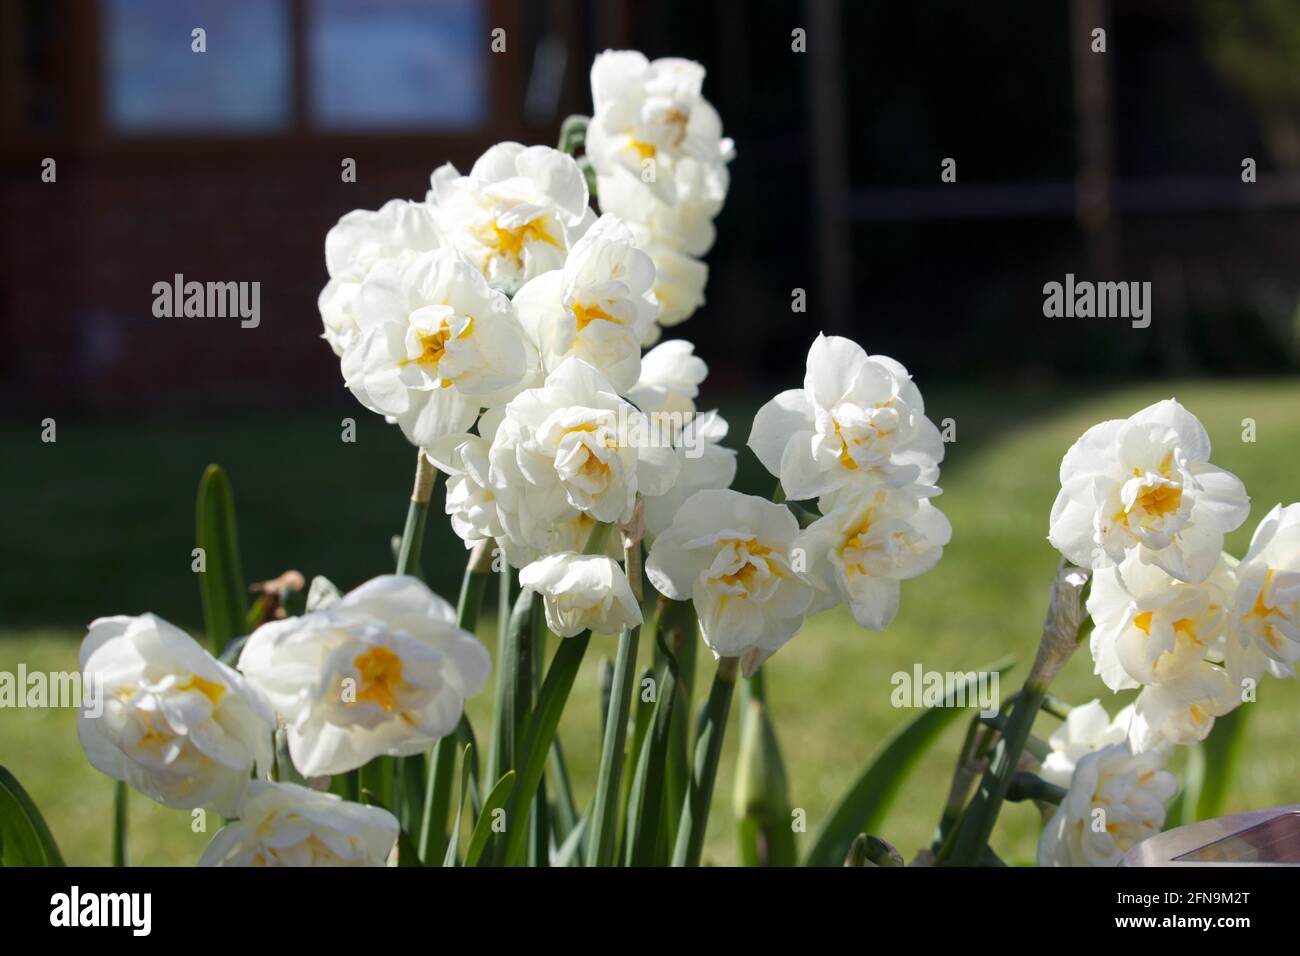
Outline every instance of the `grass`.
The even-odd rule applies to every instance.
[[[327,575],[346,588],[390,567],[389,536],[400,528],[413,456],[392,429],[360,417],[357,444],[342,444],[334,420],[306,416],[278,422],[108,424],[60,421],[58,444],[41,445],[36,425],[0,427],[7,468],[0,484],[8,506],[8,533],[0,538],[1,671],[73,669],[85,622],[95,615],[152,610],[192,628],[198,623],[198,594],[188,568],[193,536],[193,494],[202,466],[212,459],[226,465],[235,486],[245,571],[251,579],[269,578],[288,567]],[[957,423],[937,501],[953,522],[954,538],[938,568],[904,586],[901,612],[885,634],[865,633],[839,609],[816,618],[768,664],[768,694],[788,766],[792,805],[804,809],[812,832],[882,740],[913,715],[890,706],[891,675],[917,665],[940,671],[970,670],[1010,653],[1021,662],[1001,683],[1004,696],[1019,686],[1037,642],[1056,556],[1044,539],[1062,453],[1087,426],[1122,415],[1174,394],[1205,422],[1215,444],[1214,461],[1243,478],[1253,498],[1251,519],[1227,541],[1231,553],[1243,554],[1255,522],[1276,502],[1297,499],[1295,450],[1300,447],[1300,386],[1293,381],[1171,383],[1106,391],[927,389],[930,415]],[[69,862],[93,865],[109,861],[112,785],[85,764],[71,711],[8,710],[0,713],[0,761],[14,771],[44,810]],[[1296,682],[1266,679],[1250,712],[1243,758],[1229,791],[1225,813],[1300,801],[1300,761],[1293,742],[1300,697]],[[931,838],[964,727],[959,724],[919,763],[879,833],[910,857]],[[590,794],[599,751],[599,658],[613,656],[613,638],[595,639],[560,727],[582,805]],[[219,822],[196,834],[191,815],[131,799],[131,852],[136,864],[191,864]],[[730,799],[736,738],[734,708],[705,849],[705,862],[735,863],[735,825]],[[454,598],[464,554],[443,520],[434,516],[425,550],[427,572],[437,591]],[[1003,813],[993,843],[1005,860],[1030,863],[1040,826],[1033,806],[1013,805]],[[1100,696],[1112,713],[1130,698],[1109,693],[1095,677],[1086,649],[1071,662],[1053,689],[1074,704]],[[743,451],[739,489],[767,495],[773,481]],[[739,400],[723,408],[734,426],[730,444],[742,445],[754,404]],[[471,718],[485,740],[491,703],[486,694],[470,703]],[[712,667],[705,653],[697,683],[697,701],[704,696]],[[1256,442],[1241,440],[1246,418],[1255,420]],[[490,647],[495,630],[489,615],[482,630]]]

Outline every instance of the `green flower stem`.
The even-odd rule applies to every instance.
[[[699,866],[715,780],[738,670],[739,658],[720,658],[695,745],[694,764],[689,789],[683,804],[672,861],[673,866]]]
[[[437,471],[421,450],[418,454],[414,483],[398,554],[396,574],[420,576],[420,558],[430,502]]]
[[[760,669],[749,679],[741,679],[740,740],[737,757],[733,794],[742,866],[791,866],[797,863],[797,855],[789,805],[787,776],[775,730],[766,702],[764,670]]]
[[[498,597],[497,604],[498,630],[494,668],[496,675],[493,718],[490,734],[485,775],[489,785],[493,785],[511,766],[511,755],[503,751],[505,730],[502,719],[506,690],[502,663],[511,652],[511,627],[512,609],[520,590],[515,570],[509,565],[503,563],[498,574]]]
[[[638,652],[640,627],[624,628],[620,636],[614,672],[613,687],[608,709],[589,840],[587,847],[587,866],[609,866],[613,862],[618,824],[618,808],[628,720],[630,711],[636,660]]]
[[[955,833],[945,863],[955,866],[978,866],[991,834],[1014,773],[1046,692],[1046,686],[1027,682],[1009,717],[1005,721],[1002,737],[995,748],[986,772],[969,804]]]
[[[521,770],[511,793],[506,821],[507,837],[501,861],[509,865],[518,865],[524,861],[530,828],[527,823],[528,811],[540,783],[562,711],[571,691],[578,670],[590,641],[590,631],[585,631],[575,637],[563,639],[552,660],[532,715],[520,762]]]
[[[503,643],[498,647],[496,697],[494,711],[492,751],[487,773],[487,784],[492,787],[509,769],[519,769],[519,748],[522,743],[532,700],[532,649],[535,615],[540,614],[543,606],[539,597],[532,591],[520,590],[511,609]]]
[[[559,150],[572,156],[585,146],[586,135],[590,122],[590,117],[583,115],[574,114],[567,117],[562,123],[557,145]]]
[[[677,602],[661,598],[658,625],[660,632],[657,642],[667,648],[676,663],[674,678],[676,686],[673,696],[667,760],[664,770],[663,825],[664,838],[658,863],[666,865],[670,862],[679,824],[681,810],[690,787],[692,730],[691,722],[698,650],[697,620],[694,605],[691,601]]]
[[[1036,657],[1025,683],[1002,727],[1002,734],[989,761],[988,767],[948,844],[941,849],[939,863],[956,866],[978,866],[988,858],[988,843],[1032,728],[1047,695],[1048,686],[1077,648],[1084,618],[1083,602],[1089,579],[1087,573],[1062,561],[1058,568]]]
[[[127,846],[128,818],[128,792],[125,782],[118,781],[115,785],[114,792],[114,823],[112,841],[112,867],[124,867],[128,865]]]
[[[1011,802],[1018,802],[1030,800],[1058,805],[1068,792],[1065,788],[1051,783],[1034,774],[1023,771],[1019,771],[1012,776],[1008,789],[1006,799]]]
[[[427,864],[444,859],[447,843],[447,823],[454,781],[456,752],[460,746],[458,738],[473,731],[468,730],[466,718],[462,715],[458,732],[438,740],[430,754],[428,762],[429,770],[425,780],[426,787],[418,842],[419,858]],[[475,633],[491,568],[491,541],[481,541],[471,552],[462,581],[457,610],[458,627],[471,633]]]
[[[418,449],[416,470],[404,528],[398,551],[395,573],[422,578],[420,560],[429,507],[438,472],[422,451]],[[384,785],[389,799],[385,804],[407,826],[413,826],[415,820],[422,820],[424,807],[411,805],[418,802],[425,789],[421,784],[425,778],[423,755],[416,757],[399,758],[393,763],[392,776],[386,775],[372,782]],[[392,779],[393,775],[401,785],[394,788]],[[363,768],[363,787],[367,778]]]

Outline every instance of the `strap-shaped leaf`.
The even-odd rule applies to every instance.
[[[213,463],[204,472],[199,485],[196,512],[196,544],[203,552],[203,571],[198,573],[206,635],[213,655],[219,655],[229,642],[244,632],[248,612],[246,587],[239,556],[235,511],[231,486],[224,471]]]
[[[64,862],[51,832],[35,804],[13,775],[0,765],[0,862],[5,866],[27,866],[62,867]]]
[[[493,818],[496,810],[504,808],[513,788],[516,777],[515,771],[510,771],[497,782],[487,797],[471,836],[465,859],[465,867],[477,866],[492,834]]]
[[[949,725],[961,715],[970,715],[970,710],[953,707],[927,708],[892,736],[861,772],[819,831],[804,863],[808,866],[842,866],[855,838],[861,833],[879,832],[879,825],[915,764]],[[1010,661],[982,669],[1003,674],[1013,665]],[[966,681],[966,690],[973,690]]]

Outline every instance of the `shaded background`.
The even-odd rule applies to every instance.
[[[449,159],[463,170],[493,141],[553,142],[564,114],[590,111],[587,71],[594,53],[613,46],[696,58],[710,68],[706,89],[738,147],[730,199],[719,221],[706,309],[686,328],[722,387],[744,387],[795,373],[811,330],[839,331],[904,360],[917,375],[1008,381],[1049,375],[1098,377],[1294,368],[1300,227],[1300,7],[1284,2],[1158,0],[972,3],[502,2],[491,0],[21,0],[4,4],[3,261],[0,270],[0,394],[7,408],[118,412],[347,405],[330,351],[307,344],[319,329],[314,300],[324,282],[323,234],[346,210],[424,194],[431,169]],[[1115,323],[1043,320],[1041,286],[1071,270],[1083,278],[1154,281],[1157,322],[1142,334],[1116,335]],[[179,272],[195,280],[261,281],[263,324],[253,332],[219,320],[156,320],[150,313],[153,283]],[[208,52],[189,52],[191,26],[206,26]],[[1109,30],[1106,54],[1089,52],[1094,24]],[[40,159],[58,159],[58,184],[40,182]],[[957,159],[957,183],[939,183],[942,158]],[[1258,161],[1259,183],[1241,183],[1242,158]],[[507,52],[490,52],[489,29],[506,29]],[[791,313],[792,289],[808,290],[808,313]],[[358,182],[340,182],[342,158],[357,160]],[[792,28],[807,30],[807,54],[791,52]]]
[[[432,169],[449,160],[465,171],[486,147],[503,139],[552,144],[565,114],[591,112],[587,73],[594,54],[609,47],[696,58],[709,69],[705,89],[738,147],[703,309],[679,329],[711,367],[700,405],[722,407],[740,449],[758,403],[801,380],[806,349],[818,331],[837,332],[905,362],[924,391],[930,416],[958,423],[941,479],[956,535],[938,568],[904,588],[902,612],[886,635],[863,635],[840,610],[818,618],[769,666],[772,701],[791,765],[792,799],[816,821],[883,737],[908,717],[887,704],[893,669],[973,669],[1002,655],[1031,656],[1056,558],[1044,539],[1061,454],[1086,426],[1174,393],[1207,422],[1218,462],[1241,476],[1256,499],[1249,522],[1228,540],[1237,555],[1272,502],[1295,500],[1300,423],[1297,299],[1300,283],[1300,4],[1279,0],[1010,0],[980,3],[562,0],[13,0],[0,5],[0,670],[70,667],[90,618],[151,610],[195,631],[202,621],[191,561],[195,485],[207,462],[221,462],[235,484],[245,576],[265,580],[291,567],[351,587],[391,566],[390,537],[401,530],[414,454],[398,432],[354,403],[319,332],[324,233],[348,210],[424,195]],[[74,862],[106,862],[109,783],[85,765],[68,712],[0,714],[0,758],[30,784]],[[1251,758],[1229,810],[1298,801],[1294,682],[1264,696]],[[1135,331],[1125,319],[1045,319],[1041,287],[1070,273],[1100,281],[1152,281],[1155,300],[1152,327]],[[178,273],[188,280],[261,282],[261,327],[241,330],[237,319],[155,319],[152,286]],[[932,830],[959,740],[947,740],[919,767],[885,833],[910,855]],[[188,816],[132,801],[138,860],[191,863],[207,838],[188,834]],[[596,649],[562,728],[580,786],[595,767]],[[425,573],[438,592],[454,596],[463,566],[461,545],[436,513],[425,546]],[[1032,859],[1038,824],[1030,807],[1016,807],[1000,825],[1013,863]],[[1060,692],[1078,703],[1100,694],[1112,713],[1128,699],[1106,694],[1083,654],[1062,678]],[[727,803],[732,729],[709,839],[709,859],[734,860]],[[773,482],[743,449],[736,487],[766,496]],[[1259,443],[1238,441],[1243,417],[1259,421]],[[207,53],[190,52],[192,27],[207,29]],[[940,162],[956,159],[957,183],[940,183]],[[57,159],[57,183],[40,181],[43,158]],[[357,183],[340,182],[342,159],[356,159]],[[1096,26],[1107,29],[1107,53],[1089,51]],[[57,443],[40,442],[43,419],[57,420]],[[1243,158],[1257,161],[1258,182],[1241,183]],[[490,52],[493,28],[506,29],[506,53]],[[343,419],[356,419],[356,443],[340,442]],[[807,31],[807,53],[791,52],[793,29]],[[792,290],[806,290],[807,313],[791,312]]]

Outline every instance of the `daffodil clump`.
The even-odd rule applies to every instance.
[[[200,524],[213,551],[204,581],[211,648],[152,615],[98,619],[83,642],[82,668],[107,686],[104,713],[80,718],[80,738],[94,767],[170,808],[209,808],[229,818],[198,862],[207,865],[698,865],[734,686],[740,681],[745,705],[737,798],[746,862],[795,863],[783,768],[764,704],[763,668],[813,614],[841,604],[862,630],[886,630],[901,605],[903,584],[936,566],[953,531],[936,501],[944,444],[906,367],[842,337],[816,336],[801,387],[780,392],[757,412],[747,444],[776,481],[768,499],[731,490],[737,454],[722,445],[728,422],[695,406],[709,369],[688,341],[661,337],[703,305],[709,252],[735,152],[707,98],[700,64],[624,51],[600,54],[590,71],[594,116],[567,120],[559,149],[503,142],[488,149],[465,174],[446,164],[433,172],[426,197],[347,213],[324,239],[328,282],[319,299],[324,339],[339,359],[343,386],[417,448],[417,475],[395,569],[343,594],[319,577],[306,598],[270,592],[245,616],[229,498],[201,499]],[[1243,522],[1249,506],[1240,482],[1209,463],[1210,442],[1197,420],[1172,400],[1090,430],[1066,455],[1049,537],[1071,563],[1058,577],[1038,662],[1015,704],[974,724],[935,843],[920,862],[981,864],[1001,800],[1026,794],[1058,805],[1043,834],[1040,862],[1108,864],[1161,825],[1176,783],[1162,767],[1167,746],[1201,740],[1264,671],[1290,672],[1300,657],[1300,505],[1273,509],[1240,563],[1222,554],[1223,535]],[[1112,722],[1096,702],[1073,710],[1042,751],[1041,776],[1015,777],[1048,682],[1077,641],[1087,574],[1096,672],[1112,690],[1142,688],[1135,704]],[[616,646],[595,794],[581,811],[568,782],[556,726],[592,636]],[[469,553],[456,607],[420,581],[420,550],[435,477],[441,473],[449,522]],[[895,861],[888,843],[861,836],[851,800],[834,813],[806,861]],[[503,601],[495,661],[474,634],[486,581],[495,571]],[[691,711],[697,636],[718,663],[698,725]],[[472,728],[464,704],[496,678],[492,727]],[[638,684],[635,670],[643,626],[654,643],[654,671]],[[970,784],[985,769],[991,778],[968,803]]]
[[[1246,556],[1239,560],[1223,551],[1224,535],[1243,524],[1251,504],[1241,481],[1210,463],[1211,441],[1199,419],[1172,398],[1120,419],[1090,427],[1066,454],[1061,465],[1061,491],[1052,510],[1049,538],[1068,560],[1093,572],[1085,607],[1093,625],[1089,643],[1095,673],[1111,691],[1138,690],[1137,698],[1110,721],[1098,700],[1072,711],[1064,728],[1050,738],[1049,779],[1069,790],[1048,822],[1038,847],[1041,865],[1114,865],[1145,837],[1160,831],[1177,785],[1164,768],[1172,747],[1205,741],[1217,719],[1254,700],[1262,676],[1294,677],[1300,646],[1300,504],[1274,507],[1258,525]]]

